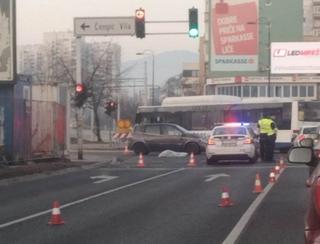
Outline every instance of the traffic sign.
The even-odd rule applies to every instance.
[[[135,35],[135,17],[128,16],[130,17],[80,17],[74,18],[74,31],[75,35],[79,36],[83,36],[116,35]]]

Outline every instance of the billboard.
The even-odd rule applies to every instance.
[[[320,42],[272,42],[271,45],[271,74],[307,74],[320,73]]]
[[[210,24],[211,28],[210,41],[211,50],[210,57],[210,69],[212,72],[219,71],[256,71],[258,68],[258,31],[259,27],[258,18],[258,0],[211,0],[211,19]]]
[[[14,77],[14,56],[13,52],[14,48],[14,11],[13,0],[1,0],[0,3],[0,81],[13,81]]]

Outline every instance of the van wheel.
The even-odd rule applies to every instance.
[[[200,152],[200,147],[195,143],[188,143],[187,145],[186,143],[185,150],[188,154],[191,154],[193,152],[195,154],[199,154]]]
[[[136,155],[139,155],[141,152],[143,155],[147,155],[149,153],[147,148],[146,147],[143,143],[137,143],[133,145],[133,150]]]

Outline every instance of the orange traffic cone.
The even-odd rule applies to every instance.
[[[137,167],[141,167],[139,168],[145,167],[143,154],[141,152],[139,156],[139,160],[137,166]]]
[[[124,154],[128,154],[129,152],[127,144],[126,143],[124,150]]]
[[[230,197],[229,194],[228,190],[225,186],[222,190],[221,200],[219,206],[222,207],[228,207],[233,206],[233,202]]]
[[[61,217],[60,210],[60,205],[58,201],[54,201],[53,204],[53,206],[51,218],[49,222],[47,223],[50,225],[61,225],[65,223],[62,219]]]
[[[259,193],[263,192],[263,188],[262,187],[259,173],[257,173],[255,179],[255,181],[253,193]]]
[[[280,165],[277,164],[274,169],[275,174],[277,175],[281,174],[280,173],[281,168]]]
[[[280,168],[283,169],[287,167],[287,166],[284,161],[285,160],[281,157],[279,161]]]
[[[195,153],[191,152],[189,161],[187,166],[192,167],[196,166],[196,163],[195,159],[194,154]]]
[[[274,170],[275,169],[272,169],[269,175],[269,183],[275,183],[276,181],[276,176]]]

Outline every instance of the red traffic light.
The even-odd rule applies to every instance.
[[[144,38],[145,36],[145,10],[141,8],[135,10],[135,27],[136,37],[139,38]]]
[[[75,89],[77,93],[81,93],[84,92],[84,88],[83,84],[77,84]]]
[[[144,10],[140,8],[141,9],[137,9],[135,15],[137,19],[144,19],[145,13],[145,11]]]

